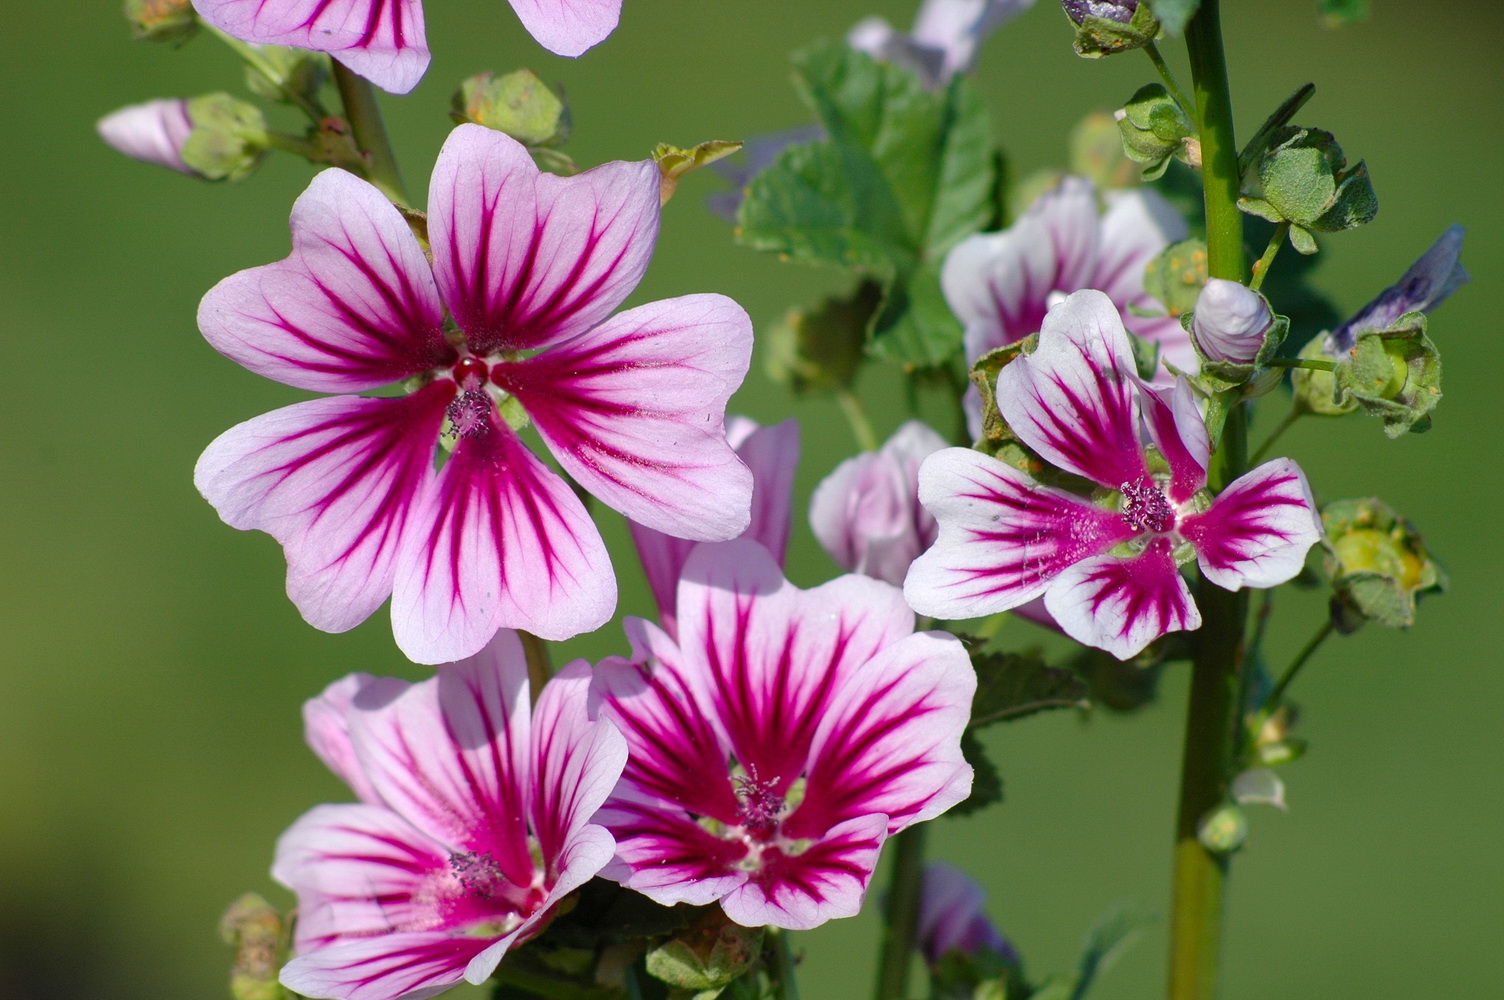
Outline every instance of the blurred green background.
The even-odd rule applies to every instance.
[[[7,537],[0,593],[0,999],[223,997],[229,955],[214,931],[221,910],[246,888],[289,902],[267,875],[274,839],[304,808],[345,793],[301,743],[300,702],[354,669],[422,676],[395,653],[384,612],[348,635],[325,636],[304,625],[282,592],[283,558],[270,538],[228,529],[192,489],[190,471],[203,445],[228,426],[299,396],[247,373],[206,347],[192,319],[199,296],[220,277],[287,253],[286,212],[312,170],[283,156],[242,186],[212,186],[121,158],[95,138],[92,122],[121,103],[221,89],[243,94],[237,63],[207,35],[180,50],[132,42],[114,0],[10,5],[0,44],[0,296],[7,391],[0,392],[0,522]],[[1225,997],[1499,997],[1504,979],[1504,829],[1501,529],[1499,296],[1504,16],[1494,4],[1377,0],[1371,22],[1335,33],[1319,27],[1313,0],[1227,0],[1224,13],[1240,135],[1307,78],[1321,87],[1301,121],[1334,130],[1352,159],[1367,158],[1383,208],[1372,226],[1325,239],[1316,278],[1346,315],[1394,278],[1452,221],[1470,227],[1464,259],[1475,278],[1431,324],[1446,361],[1446,393],[1432,433],[1389,443],[1369,418],[1298,426],[1285,440],[1323,498],[1381,493],[1420,525],[1450,568],[1453,593],[1430,601],[1408,635],[1369,630],[1328,646],[1296,687],[1311,753],[1286,771],[1291,812],[1254,811],[1251,842],[1233,864]],[[787,52],[876,12],[905,27],[912,0],[808,0],[795,4],[628,0],[618,33],[577,62],[542,53],[501,0],[429,0],[427,13],[434,64],[414,95],[384,102],[409,185],[419,193],[447,128],[448,93],[463,75],[526,65],[569,89],[577,129],[568,150],[582,163],[644,156],[655,142],[747,137],[807,121],[788,84]],[[1164,914],[1185,674],[1171,669],[1158,704],[1132,717],[1041,716],[992,732],[1008,802],[976,819],[937,822],[931,844],[988,886],[993,914],[1038,974],[1067,968],[1095,915],[1121,900]],[[1017,172],[1064,163],[1066,132],[1085,111],[1113,108],[1153,75],[1147,60],[1132,54],[1095,64],[1075,59],[1057,3],[1046,1],[987,42],[976,77]],[[729,228],[701,208],[716,180],[695,174],[668,208],[655,261],[633,302],[710,289],[734,295],[764,328],[789,306],[846,286],[842,275],[787,266],[734,246]],[[854,446],[833,405],[792,400],[755,369],[732,408],[769,421],[794,411],[806,429],[792,578],[809,586],[833,573],[802,521],[808,490]],[[869,914],[800,936],[807,998],[866,996],[876,923]],[[1162,996],[1165,934],[1162,916],[1098,985],[1100,1000]],[[1282,664],[1319,621],[1319,600],[1298,594],[1281,601],[1270,662]],[[622,612],[650,610],[618,518],[601,516],[625,583]],[[863,383],[883,435],[904,417],[892,377]],[[592,659],[624,646],[615,625],[568,648]]]

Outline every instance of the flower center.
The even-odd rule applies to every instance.
[[[760,779],[754,767],[749,766],[747,774],[736,776],[735,785],[738,802],[737,819],[747,833],[760,840],[768,840],[778,826],[786,798],[775,790],[780,782],[778,777],[766,780]]]
[[[1175,522],[1175,509],[1157,486],[1145,476],[1134,483],[1124,483],[1119,488],[1123,498],[1120,513],[1126,523],[1138,531],[1157,533],[1167,531]]]
[[[506,888],[510,884],[490,853],[458,852],[450,855],[449,864],[467,894],[483,899],[489,899]]]

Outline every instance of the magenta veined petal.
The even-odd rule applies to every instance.
[[[330,633],[348,630],[367,618],[391,593],[399,547],[425,494],[433,487],[432,455],[452,391],[452,383],[437,383],[401,400],[334,396],[296,404],[260,416],[228,430],[208,446],[195,468],[195,485],[226,522],[239,529],[267,531],[283,545],[288,563],[287,593],[308,622]]]
[[[1100,648],[1123,660],[1135,655],[1154,640],[1171,631],[1194,630],[1201,625],[1201,616],[1171,555],[1172,540],[1162,536],[1151,538],[1142,554],[1127,558],[1105,555],[1083,560],[1065,570],[1045,594],[1046,607],[1066,634],[1084,644]]]
[[[793,930],[811,929],[829,920],[857,915],[888,832],[886,816],[874,815],[849,820],[832,829],[800,854],[785,854],[775,848],[763,862],[763,867],[722,899],[722,908],[733,921],[748,926],[771,925]]]
[[[429,226],[435,274],[445,302],[477,355],[545,347],[584,332],[609,317],[641,280],[655,246],[659,224],[659,173],[652,161],[611,162],[569,178],[541,173],[524,146],[504,133],[466,123],[453,130],[443,146],[429,184]]]
[[[937,543],[912,564],[903,589],[907,601],[918,612],[943,619],[964,619],[1009,610],[1042,595],[1056,577],[1076,562],[1105,552],[1138,534],[1122,517],[1064,491],[1036,483],[1025,474],[990,457],[968,449],[952,448],[933,454],[920,470],[919,498],[940,524]]]
[[[1102,292],[1086,290],[1073,293],[1046,315],[1036,351],[1004,367],[997,380],[997,400],[1001,414],[1020,439],[1050,463],[1112,489],[1137,481],[1148,473],[1138,435],[1137,399],[1131,348],[1116,307]]]
[[[366,708],[374,708],[391,700],[407,689],[407,683],[396,678],[378,678],[363,672],[351,674],[332,683],[318,696],[304,703],[305,741],[331,771],[348,785],[362,803],[375,803],[379,800],[364,771],[359,765],[349,733],[349,720],[358,703]]]
[[[1141,384],[1140,404],[1145,425],[1150,437],[1170,467],[1169,497],[1175,504],[1183,504],[1206,485],[1206,470],[1210,457],[1210,443],[1204,420],[1190,385],[1184,377],[1179,377],[1172,387],[1158,387]]]
[[[467,965],[493,945],[493,939],[426,932],[384,934],[363,940],[353,940],[295,957],[284,966],[280,977],[283,985],[301,996],[339,1000],[422,1000],[446,991],[464,979]]]
[[[417,663],[438,663],[461,659],[481,649],[501,627],[522,629],[554,641],[597,629],[609,619],[616,605],[616,579],[598,531],[570,486],[537,459],[494,415],[475,437],[462,437],[414,519],[422,528],[409,532],[398,555],[392,607],[394,636],[400,649]]]
[[[614,31],[618,23],[622,0],[509,0],[523,25],[539,44],[555,54],[568,57],[577,57],[602,41]]]
[[[180,99],[160,99],[122,107],[99,120],[96,126],[98,133],[105,142],[123,154],[143,162],[163,166],[189,176],[199,176],[182,161],[182,149],[194,126],[187,109],[187,101]]]
[[[727,442],[723,425],[726,401],[740,384],[751,360],[752,326],[744,310],[724,295],[700,294],[654,302],[620,313],[588,331],[522,361],[500,363],[493,369],[492,380],[517,398],[564,469],[596,497],[639,524],[681,537],[717,541],[736,537],[748,528],[753,476]]]
[[[204,0],[193,0],[194,6],[206,22],[236,38],[260,44],[274,44],[327,52],[354,72],[392,94],[406,94],[414,88],[430,64],[421,0]]]
[[[397,210],[373,186],[340,169],[328,169],[317,175],[294,205],[291,217],[293,252],[284,260],[242,271],[219,282],[203,298],[197,317],[201,331],[214,348],[252,371],[299,388],[323,392],[353,392],[384,386],[454,360],[455,353],[442,336],[443,313],[434,279],[419,244]]]
[[[667,907],[681,903],[698,906],[709,905],[747,882],[748,874],[740,866],[750,851],[746,845],[714,835],[683,810],[682,803],[650,797],[630,782],[624,781],[597,818],[615,834],[617,843],[615,860],[601,871],[602,877],[611,878]]]
[[[1264,464],[1241,476],[1220,493],[1207,510],[1184,518],[1179,530],[1195,547],[1202,575],[1224,589],[1237,590],[1244,587],[1267,588],[1289,581],[1302,570],[1307,552],[1322,536],[1321,520],[1304,475],[1296,463],[1285,457]]]

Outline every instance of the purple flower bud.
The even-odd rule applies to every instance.
[[[1260,294],[1235,281],[1210,277],[1199,297],[1192,318],[1192,338],[1202,354],[1209,361],[1237,364],[1250,364],[1257,358],[1273,319],[1269,306]]]
[[[1033,5],[1034,0],[925,0],[916,15],[912,30],[907,34],[900,33],[881,17],[870,17],[860,22],[848,32],[847,41],[851,47],[913,71],[933,90],[945,86],[955,74],[970,71],[974,65],[978,48],[990,33]]]
[[[1063,9],[1072,22],[1079,25],[1088,17],[1097,17],[1125,24],[1131,21],[1139,5],[1137,0],[1061,0]]]
[[[1386,289],[1328,336],[1325,347],[1326,352],[1335,356],[1345,354],[1353,348],[1358,332],[1367,329],[1383,329],[1392,325],[1405,313],[1416,311],[1430,313],[1471,277],[1459,260],[1465,231],[1462,226],[1454,224],[1446,230],[1406,272],[1396,284]]]
[[[1018,962],[1018,954],[987,917],[984,907],[985,896],[981,887],[957,868],[942,862],[931,862],[925,866],[922,877],[918,937],[918,943],[927,963],[933,967],[950,951],[957,950],[972,956],[982,951],[992,951],[1010,963]]]
[[[194,127],[188,113],[187,102],[181,99],[160,99],[121,108],[101,119],[96,126],[102,139],[121,153],[144,162],[160,165],[191,176],[197,174],[182,161],[181,152],[184,144]]]

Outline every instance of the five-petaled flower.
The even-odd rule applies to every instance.
[[[914,633],[914,616],[895,587],[866,577],[845,576],[805,592],[790,586],[764,548],[748,539],[695,548],[678,585],[678,641],[646,621],[627,619],[635,657],[608,659],[597,668],[594,694],[626,738],[632,755],[621,783],[598,817],[619,842],[616,860],[601,873],[666,905],[719,903],[737,923],[802,929],[857,912],[887,836],[945,811],[968,794],[972,774],[959,748],[977,681],[966,652],[957,639],[945,633]]]
[[[299,896],[294,958],[282,969],[282,983],[302,996],[362,1000],[429,997],[461,981],[485,982],[509,948],[540,933],[560,900],[592,878],[613,855],[613,838],[590,819],[617,782],[626,760],[626,744],[612,723],[588,717],[589,665],[577,660],[548,682],[531,710],[525,657],[517,634],[505,630],[480,654],[464,662],[441,666],[436,676],[418,684],[355,673],[335,683],[305,707],[308,740],[319,756],[354,790],[359,803],[320,805],[301,817],[279,840],[273,874]]]
[[[273,44],[327,52],[355,73],[391,93],[403,94],[412,90],[425,73],[430,61],[421,0],[193,0],[194,7],[208,24],[236,38],[259,44]],[[619,21],[621,0],[508,0],[524,26],[543,47],[561,56],[578,56],[610,35]]]
[[[1087,290],[1071,295],[1047,314],[1036,351],[1005,366],[996,384],[999,411],[1020,440],[1051,465],[1096,483],[1111,495],[1106,504],[1037,482],[1024,472],[975,451],[953,448],[934,454],[920,470],[920,499],[940,523],[937,544],[913,564],[904,593],[919,613],[951,619],[976,617],[1014,608],[1043,594],[1045,607],[1069,636],[1127,659],[1166,632],[1200,627],[1200,616],[1177,566],[1195,556],[1204,577],[1224,589],[1273,586],[1295,577],[1322,528],[1303,474],[1290,459],[1275,459],[1234,480],[1208,505],[1204,495],[1209,446],[1205,423],[1183,378],[1172,388],[1152,388],[1135,377],[1128,340],[1115,304],[1102,292]],[[1157,453],[1151,459],[1143,444],[1145,430]]]
[[[468,124],[455,130],[440,154],[431,183],[428,225],[433,265],[397,210],[371,185],[337,169],[319,174],[292,209],[293,252],[287,259],[230,276],[204,296],[199,323],[213,347],[252,370],[308,391],[357,392],[404,380],[411,391],[400,399],[339,396],[295,404],[239,425],[214,440],[198,463],[194,481],[228,524],[272,533],[287,551],[289,595],[310,623],[329,632],[351,629],[391,595],[394,633],[403,652],[418,663],[448,662],[476,653],[503,626],[558,640],[600,627],[614,611],[617,585],[603,541],[573,490],[524,446],[513,428],[528,418],[565,471],[602,501],[642,524],[677,536],[716,541],[737,536],[748,524],[752,476],[724,439],[724,407],[750,362],[752,329],[744,310],[722,295],[693,295],[651,303],[611,316],[647,269],[659,223],[659,177],[653,162],[611,163],[568,179],[540,173],[523,147],[501,133]],[[452,449],[440,472],[433,466],[441,445]]]

